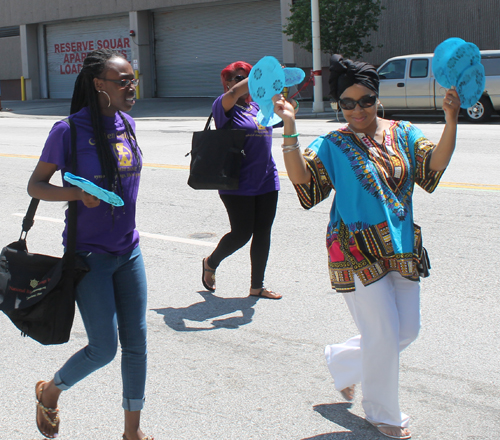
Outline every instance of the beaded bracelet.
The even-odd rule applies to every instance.
[[[295,134],[288,135],[284,134],[282,134],[282,137],[287,138],[295,138],[299,136],[300,135],[299,133],[295,133]]]

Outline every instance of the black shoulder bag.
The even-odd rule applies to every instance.
[[[190,173],[188,181],[188,185],[195,189],[233,190],[238,189],[241,164],[242,157],[244,156],[244,144],[246,135],[246,131],[242,129],[224,129],[210,130],[210,123],[213,115],[211,112],[203,131],[193,132],[191,153]]]
[[[69,340],[75,312],[75,298],[74,289],[78,283],[89,270],[88,266],[80,256],[75,255],[76,245],[76,223],[77,212],[76,201],[69,202],[67,248],[62,258],[27,252],[26,237],[34,222],[34,216],[39,203],[38,199],[33,198],[22,224],[22,231],[19,240],[4,247],[0,255],[0,309],[5,313],[24,336],[28,336],[44,345],[61,344]],[[76,172],[76,128],[70,118],[64,121],[69,124],[71,129],[72,171]]]

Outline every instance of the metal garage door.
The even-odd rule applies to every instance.
[[[282,44],[280,0],[274,0],[230,4],[219,6],[208,6],[175,10],[167,12],[156,12],[154,16],[157,89],[157,95],[161,97],[215,97],[222,93],[222,87],[220,79],[220,71],[231,62],[242,60],[254,65],[262,56],[271,55],[282,61],[283,55]]]
[[[129,30],[129,20],[128,16],[71,22],[46,26],[47,68],[48,72],[49,98],[71,98],[75,81],[87,53],[93,50],[101,48],[107,48],[119,50],[130,60],[131,56]]]

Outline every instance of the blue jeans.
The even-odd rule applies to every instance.
[[[76,289],[76,299],[88,337],[88,345],[73,355],[55,375],[54,380],[57,387],[62,390],[66,390],[93,372],[111,362],[116,355],[119,335],[122,352],[123,409],[130,411],[137,411],[143,409],[147,361],[146,322],[147,284],[144,264],[139,246],[124,256],[91,253],[87,255],[86,261],[91,271],[85,276]]]

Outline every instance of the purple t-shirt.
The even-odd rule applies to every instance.
[[[112,209],[111,205],[102,201],[97,208],[86,208],[81,200],[77,202],[77,227],[76,250],[123,255],[137,247],[139,240],[139,235],[135,227],[136,202],[142,165],[142,157],[137,161],[125,133],[125,126],[120,116],[116,113],[114,117],[101,117],[113,152],[116,157],[121,178],[122,192],[117,191],[124,201],[124,206]],[[86,107],[70,117],[75,123],[77,134],[77,168],[75,174],[88,180],[108,190],[104,179],[95,144],[89,109]],[[71,137],[69,124],[59,120],[53,127],[46,142],[40,158],[41,161],[57,165],[63,176],[66,171],[72,172],[71,157]],[[63,233],[63,243],[66,247],[67,221],[67,210],[66,213],[66,227]],[[135,123],[131,117],[124,114],[131,126],[135,131]],[[67,182],[63,180],[63,186],[72,186]]]
[[[233,122],[232,129],[245,129],[247,133],[244,148],[245,155],[242,161],[238,190],[220,190],[219,194],[227,194],[253,196],[263,194],[280,189],[278,173],[275,162],[272,156],[272,127],[265,127],[258,124],[256,117],[259,107],[257,103],[251,102],[244,107],[237,104],[226,114],[222,105],[222,94],[214,102],[212,108],[214,121],[217,128],[222,128],[232,118]]]

